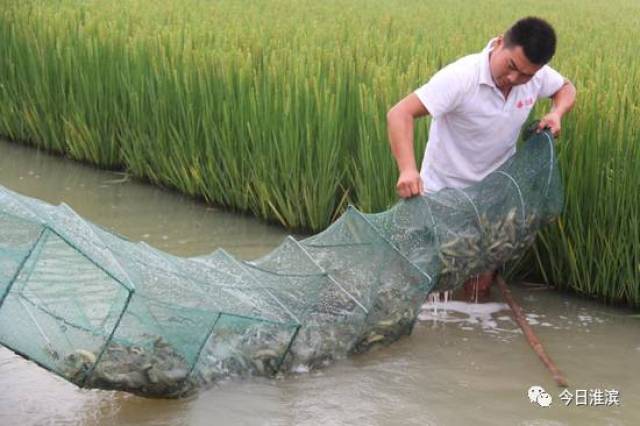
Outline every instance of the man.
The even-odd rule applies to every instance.
[[[553,100],[553,108],[541,119],[538,131],[548,126],[555,137],[560,134],[562,117],[571,109],[575,101],[575,86],[547,64],[555,53],[556,37],[552,26],[540,18],[528,17],[518,21],[505,33],[491,40],[482,52],[463,57],[441,69],[425,84],[403,99],[390,109],[387,115],[388,132],[391,148],[400,172],[397,187],[398,194],[404,198],[437,191],[446,187],[463,188],[483,179],[514,153],[519,131],[527,118],[537,99],[549,97]],[[426,115],[433,117],[429,133],[429,138],[420,173],[417,171],[413,147],[413,120]],[[468,294],[473,285],[481,292],[487,293],[493,280],[494,271],[479,275],[464,285]]]

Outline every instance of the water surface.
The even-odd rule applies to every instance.
[[[424,306],[413,334],[391,345],[338,362],[329,368],[273,379],[228,380],[185,400],[150,400],[119,392],[81,390],[5,349],[0,347],[0,425],[31,425],[54,424],[87,425],[497,425],[640,424],[640,320],[629,310],[609,307],[573,296],[522,284],[513,286],[514,297],[519,301],[548,352],[567,377],[570,391],[615,389],[619,391],[621,406],[566,405],[558,398],[561,391],[526,342],[495,287],[489,304],[470,304],[461,302],[431,303]],[[172,192],[140,182],[122,179],[124,175],[95,169],[25,147],[0,141],[0,183],[12,190],[53,203],[65,202],[82,216],[134,240],[142,240],[158,248],[182,256],[206,254],[220,247],[243,259],[253,259],[268,253],[288,234],[284,229],[241,215],[228,213]],[[530,403],[526,392],[531,385],[542,385],[554,400],[547,408]]]

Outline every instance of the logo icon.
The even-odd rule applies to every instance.
[[[531,386],[528,390],[528,395],[530,402],[538,405],[544,407],[549,407],[552,403],[552,398],[550,394],[546,392],[544,388],[537,386]]]

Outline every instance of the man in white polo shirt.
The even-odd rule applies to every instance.
[[[518,21],[505,33],[491,40],[482,52],[463,57],[441,69],[426,83],[391,108],[387,115],[388,133],[392,151],[399,167],[398,194],[404,198],[437,191],[445,187],[463,188],[481,180],[513,154],[519,132],[537,99],[550,97],[553,102],[552,110],[541,119],[540,129],[548,127],[556,137],[560,133],[562,116],[571,109],[575,101],[575,87],[547,64],[555,53],[556,37],[553,28],[541,18],[529,17]],[[419,174],[417,170],[413,147],[413,120],[426,115],[432,116],[428,143]],[[476,277],[464,286],[468,292],[474,283],[477,291],[487,293],[495,275],[492,270]]]

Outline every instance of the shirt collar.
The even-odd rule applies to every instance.
[[[494,46],[492,45],[497,38],[492,38],[489,42],[483,50],[482,49],[481,56],[479,83],[481,84],[485,84],[495,88],[496,86],[491,75],[489,59],[489,53],[493,50]]]

